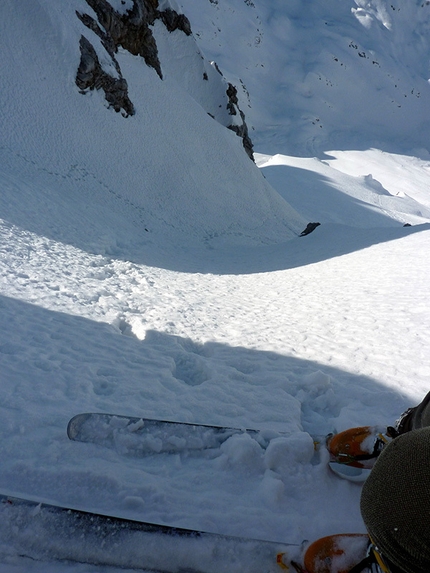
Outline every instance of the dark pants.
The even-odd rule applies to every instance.
[[[430,426],[430,391],[425,397],[420,404],[415,407],[411,408],[404,412],[396,424],[396,429],[399,435],[412,430],[419,429],[425,427]]]

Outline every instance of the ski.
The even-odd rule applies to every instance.
[[[68,422],[67,435],[71,440],[91,443],[115,449],[119,454],[139,457],[152,454],[167,453],[197,452],[218,448],[230,437],[246,433],[254,439],[265,449],[273,438],[288,436],[288,433],[265,430],[245,429],[143,418],[104,413],[79,413]],[[328,467],[338,476],[349,481],[362,482],[367,478],[377,457],[384,446],[392,439],[381,426],[363,426],[324,436],[313,436],[316,452],[323,443],[329,453]]]
[[[292,544],[225,535],[118,517],[6,494],[0,491],[0,535],[3,545],[8,547],[8,555],[13,554],[39,561],[69,561],[94,565],[133,569],[159,573],[346,573],[362,561],[365,567],[373,558],[368,536],[364,534],[339,534],[321,538],[311,543]]]
[[[63,560],[91,564],[143,570],[161,573],[273,573],[303,571],[294,559],[302,559],[302,545],[297,545],[217,534],[106,515],[0,493],[0,536],[3,544],[20,556],[42,561]]]
[[[266,448],[271,439],[288,434],[265,430],[242,429],[201,424],[168,421],[111,414],[95,413],[83,413],[75,416],[68,422],[67,435],[71,440],[93,443],[107,447],[113,447],[121,453],[128,454],[133,456],[146,455],[153,453],[176,453],[186,451],[211,449],[216,448],[232,436],[244,433],[248,434],[259,443],[261,447]]]

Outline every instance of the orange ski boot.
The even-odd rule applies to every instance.
[[[329,466],[335,473],[342,477],[351,481],[364,481],[367,477],[377,458],[385,445],[391,441],[390,428],[384,428],[376,426],[364,426],[349,429],[339,433],[328,436],[326,444],[328,450],[330,454]]]
[[[364,534],[339,534],[321,538],[312,543],[307,549],[304,556],[304,567],[307,573],[348,573],[357,565],[366,561],[368,556],[368,550],[370,542],[368,535]]]

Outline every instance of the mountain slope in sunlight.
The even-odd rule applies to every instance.
[[[363,149],[377,147],[386,151],[407,152],[417,148],[427,149],[430,117],[430,3],[413,0],[337,0],[319,1],[247,0],[203,0],[197,4],[192,0],[180,0],[180,4],[189,16],[194,31],[205,54],[217,61],[232,81],[242,81],[242,103],[249,121],[256,129],[251,132],[258,151],[266,153],[283,153],[293,155],[313,155],[329,149]]]
[[[226,237],[235,242],[270,242],[293,237],[301,228],[304,222],[270,187],[244,151],[241,139],[224,126],[228,121],[229,112],[217,109],[230,105],[230,111],[240,117],[235,105],[228,101],[225,91],[228,86],[213,66],[203,58],[192,36],[179,29],[170,31],[163,21],[155,20],[151,33],[158,50],[163,78],[160,71],[147,64],[144,57],[121,48],[114,55],[95,12],[85,0],[74,0],[61,7],[51,0],[31,2],[6,0],[1,7],[1,65],[2,88],[0,96],[2,143],[2,168],[6,175],[21,173],[23,187],[42,178],[41,186],[52,190],[51,200],[81,192],[91,205],[96,196],[112,203],[114,212],[139,221],[131,235],[138,241],[146,237],[148,232],[187,237],[208,242],[214,237]],[[108,104],[102,89],[85,90],[85,78],[93,73],[94,61],[100,66],[96,87],[101,83],[101,75],[108,73],[119,86],[129,85],[125,107],[113,104],[124,113],[116,113]],[[78,88],[75,81],[79,66],[82,71]],[[144,13],[144,0],[136,3]],[[172,13],[169,2],[162,5]],[[118,230],[125,223],[117,221]],[[130,8],[130,1],[121,9]]]

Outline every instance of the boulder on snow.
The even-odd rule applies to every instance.
[[[318,222],[310,222],[300,235],[301,236],[305,236],[309,234],[315,230],[315,228],[319,226],[321,224]]]

